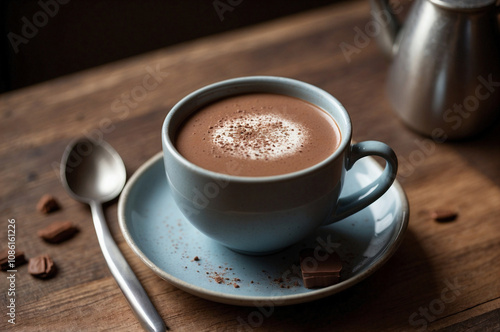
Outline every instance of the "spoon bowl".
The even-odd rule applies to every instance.
[[[111,200],[117,197],[124,187],[126,180],[126,171],[124,163],[118,154],[110,145],[103,141],[98,144],[94,144],[90,139],[79,139],[69,145],[63,158],[63,165],[67,166],[62,171],[63,183],[67,184],[66,188],[72,195],[76,199],[88,203],[92,200],[103,203]]]
[[[83,137],[70,143],[64,152],[61,164],[61,177],[64,188],[74,199],[90,205],[95,229],[99,244],[104,257],[112,274],[142,326],[146,331],[165,331],[167,328],[160,316],[151,302],[147,294],[114,241],[106,222],[102,207],[102,203],[112,200],[120,194],[126,182],[126,169],[120,156],[110,145],[103,141],[97,142]]]

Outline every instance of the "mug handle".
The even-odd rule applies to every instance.
[[[397,156],[391,148],[384,143],[376,141],[364,141],[352,145],[346,161],[346,170],[349,171],[355,162],[364,157],[372,155],[379,156],[386,160],[386,164],[383,172],[377,179],[367,186],[350,195],[340,198],[338,204],[334,217],[323,224],[327,225],[345,218],[357,212],[371,204],[386,192],[391,186],[395,179],[397,174],[398,164]]]

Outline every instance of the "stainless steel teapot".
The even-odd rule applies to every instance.
[[[441,140],[465,138],[479,134],[492,124],[500,115],[500,32],[498,19],[500,1],[491,0],[418,0],[414,2],[404,23],[400,22],[389,4],[388,0],[371,0],[372,15],[382,25],[377,38],[378,44],[385,53],[392,58],[387,85],[389,99],[395,111],[408,126],[421,133]]]

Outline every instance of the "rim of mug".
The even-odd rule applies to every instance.
[[[222,178],[234,181],[247,182],[260,182],[264,180],[267,182],[279,181],[302,176],[312,173],[328,164],[333,160],[339,157],[350,144],[352,133],[352,125],[350,117],[347,111],[341,103],[332,95],[326,91],[318,87],[308,83],[294,79],[276,76],[245,76],[225,80],[210,84],[194,91],[187,95],[175,104],[168,113],[162,125],[162,138],[163,144],[175,158],[192,171],[202,175],[214,178]],[[300,97],[296,97],[291,94],[282,93],[281,94],[295,97],[314,104],[322,109],[330,116],[331,116],[341,132],[341,140],[339,145],[331,155],[312,166],[293,172],[283,174],[267,176],[244,176],[234,175],[208,170],[191,162],[179,153],[170,137],[171,130],[175,133],[176,128],[170,129],[169,127],[172,120],[185,105],[200,96],[205,96],[222,89],[233,90],[222,97],[213,98],[204,103],[197,105],[197,109],[222,98],[236,95],[256,92],[257,93],[272,93],[279,94],[281,93],[260,91],[251,89],[247,90],[239,91],[241,89],[254,87],[262,84],[262,87],[280,87],[284,89],[289,88],[297,91],[301,90],[322,98],[335,108],[339,109],[343,119],[337,119],[327,110],[313,102]],[[184,116],[184,120],[191,114],[197,111],[192,109],[190,114]],[[344,127],[341,127],[340,120],[344,121]]]

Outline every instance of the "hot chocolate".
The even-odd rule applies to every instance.
[[[179,129],[175,143],[177,149],[186,159],[203,168],[220,173],[242,176],[269,176],[290,173],[310,167],[324,160],[335,151],[342,139],[337,125],[330,115],[317,106],[300,99],[283,95],[262,93],[251,93],[223,99],[203,107],[187,119]]]

